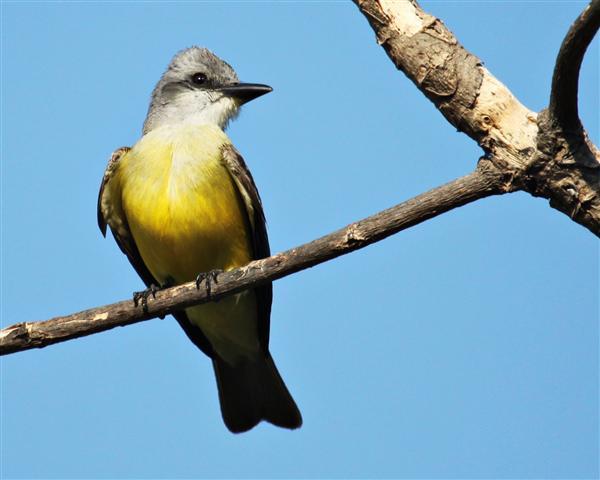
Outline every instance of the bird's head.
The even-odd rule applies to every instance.
[[[224,129],[230,120],[236,117],[241,105],[271,91],[271,87],[261,84],[241,83],[232,67],[205,48],[191,47],[176,54],[153,91],[150,107],[144,124],[143,133],[145,134],[157,127],[184,122],[192,122],[200,124],[214,124]]]

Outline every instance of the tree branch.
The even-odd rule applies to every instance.
[[[563,212],[600,237],[600,153],[581,128],[578,138],[563,131],[550,120],[546,111],[537,114],[523,106],[513,94],[486,69],[478,58],[466,50],[440,20],[423,11],[415,0],[353,0],[369,22],[376,34],[378,43],[382,45],[391,60],[434,104],[452,125],[478,142],[498,169],[511,175],[511,188],[549,199],[551,206]],[[598,0],[593,0],[591,7],[586,10],[574,28],[576,38],[568,42],[567,54],[577,47],[582,57],[585,49],[581,47],[594,29]]]
[[[549,107],[538,115],[539,130],[536,145],[537,150],[524,176],[527,191],[536,196],[542,196],[550,199],[550,205],[562,211],[600,237],[600,152],[590,140],[578,117],[578,84],[580,67],[586,50],[600,26],[600,0],[592,0],[572,25],[563,41],[558,54],[553,76]]]
[[[400,1],[394,0],[353,0],[368,20],[376,34],[378,43],[383,47],[391,60],[437,108],[453,126],[475,140],[502,168],[517,170],[524,168],[534,148],[537,133],[536,114],[525,107],[514,97],[510,91],[483,66],[481,60],[464,48],[441,20],[423,11],[415,0]]]
[[[549,107],[549,112],[552,118],[565,130],[579,131],[582,127],[578,114],[578,83],[580,69],[586,50],[600,27],[600,0],[592,0],[591,2],[574,22],[562,43],[557,58],[553,75]]]
[[[582,130],[576,137],[559,127],[547,110],[536,114],[522,105],[507,88],[485,69],[478,58],[466,51],[439,19],[425,13],[414,0],[354,0],[369,21],[390,58],[436,106],[451,124],[477,141],[486,153],[475,172],[307,244],[220,275],[209,299],[204,289],[197,290],[193,282],[158,292],[146,310],[134,307],[130,300],[40,322],[20,323],[0,330],[0,355],[48,345],[145,320],[220,298],[310,267],[358,249],[455,208],[485,197],[520,189],[549,199],[551,204],[600,237],[600,154]],[[596,13],[599,0],[594,0],[571,30],[558,59],[566,59],[573,47],[582,58],[593,25],[597,29]],[[573,94],[572,79],[562,86],[568,74],[558,72],[551,110],[556,113],[562,108],[574,108],[571,100],[561,107],[560,90],[566,87]],[[556,69],[574,68],[573,64]],[[580,58],[575,62],[579,71]],[[565,117],[572,119],[572,111]]]
[[[47,346],[52,344],[135,323],[223,297],[280,278],[370,245],[391,235],[448,211],[479,199],[509,191],[506,175],[498,171],[488,160],[482,159],[475,172],[429,191],[389,209],[376,214],[311,242],[265,259],[254,261],[244,267],[219,274],[218,283],[212,285],[210,299],[203,288],[197,289],[194,282],[159,291],[154,298],[149,299],[146,311],[133,305],[131,300],[120,302],[41,322],[25,322],[16,324],[0,330],[0,355]]]

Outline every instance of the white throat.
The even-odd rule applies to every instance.
[[[216,101],[212,102],[199,111],[187,115],[182,121],[185,123],[198,124],[211,124],[219,126],[223,130],[225,130],[229,122],[239,114],[239,107],[236,101],[226,96],[223,96]]]
[[[167,104],[161,105],[159,109],[150,112],[144,125],[144,134],[159,127],[183,123],[185,124],[204,125],[208,124],[217,126],[224,131],[229,122],[239,114],[239,105],[236,100],[221,94],[211,94],[207,92],[199,92],[191,91],[180,95]]]

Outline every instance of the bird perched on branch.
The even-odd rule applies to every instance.
[[[209,288],[219,271],[237,268],[255,259],[269,256],[270,252],[262,204],[253,179],[244,161],[224,132],[228,122],[238,114],[241,105],[271,91],[267,85],[240,82],[232,67],[205,48],[193,47],[176,54],[154,90],[141,138],[132,148],[123,147],[114,152],[104,175],[98,199],[98,222],[104,236],[108,224],[116,241],[148,288],[139,296],[144,303],[154,289],[195,280]],[[268,284],[226,298],[177,312],[174,316],[192,342],[212,359],[224,422],[233,433],[247,431],[263,420],[284,428],[299,428],[302,422],[301,415],[276,368],[268,349],[272,286]]]

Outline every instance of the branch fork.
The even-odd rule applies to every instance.
[[[521,190],[549,199],[551,205],[600,237],[600,156],[598,148],[591,142],[578,117],[577,102],[578,75],[584,54],[600,25],[600,0],[593,0],[576,20],[564,40],[557,58],[548,108],[538,114],[528,109],[498,80],[485,68],[477,57],[466,50],[440,20],[424,12],[414,0],[353,0],[375,30],[377,39],[397,68],[403,71],[454,127],[468,135],[480,145],[484,153],[474,172],[306,244],[219,275],[219,282],[213,284],[210,296],[192,282],[156,292],[156,298],[149,299],[146,311],[129,300],[41,322],[22,322],[0,330],[0,355],[41,347],[142,321],[213,300],[280,278],[359,249],[453,209],[486,197]]]

